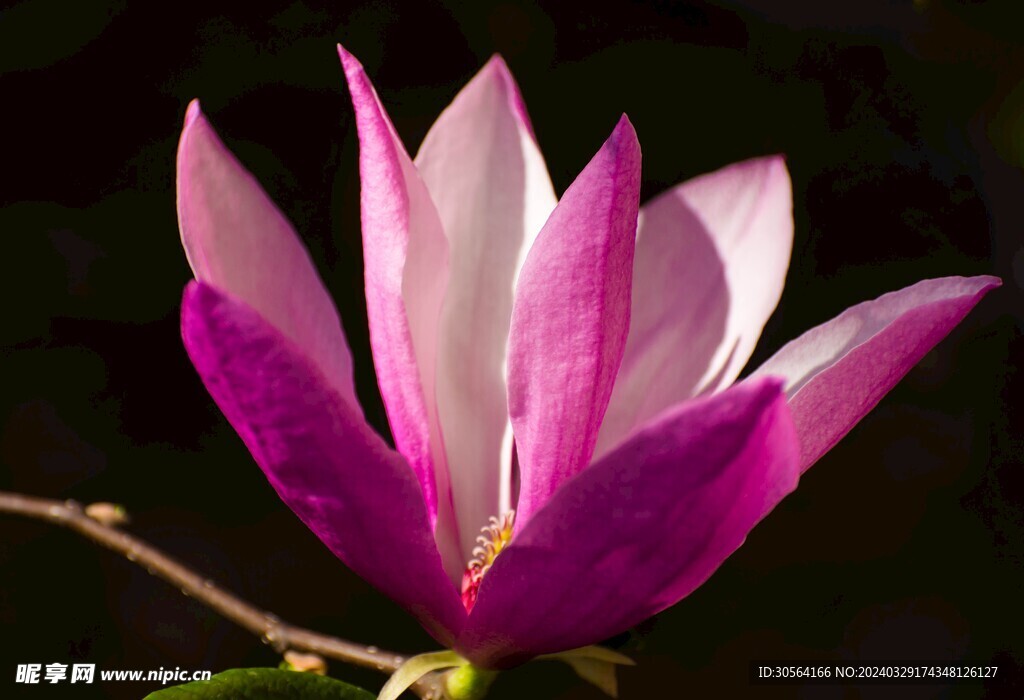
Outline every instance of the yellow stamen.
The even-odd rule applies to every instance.
[[[493,516],[489,519],[489,524],[481,529],[481,534],[476,540],[479,545],[472,550],[473,557],[468,563],[463,577],[462,588],[462,599],[467,611],[471,610],[476,601],[477,592],[484,577],[498,556],[511,539],[514,525],[514,511],[509,511],[500,520]]]

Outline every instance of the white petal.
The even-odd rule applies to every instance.
[[[519,92],[504,62],[496,56],[469,82],[431,128],[415,160],[440,216],[449,245],[450,281],[441,314],[437,371],[437,400],[463,551],[468,559],[478,533],[489,517],[507,511],[511,450],[503,441],[508,433],[505,369],[513,291],[524,256],[557,201],[541,154],[533,138]]]

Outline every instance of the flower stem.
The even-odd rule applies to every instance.
[[[261,609],[225,590],[148,543],[115,527],[88,516],[82,506],[74,501],[59,501],[0,491],[0,512],[43,520],[68,528],[146,568],[152,574],[168,582],[229,620],[257,635],[281,654],[288,649],[309,652],[386,673],[392,673],[407,660],[404,656],[291,625],[269,612]],[[423,699],[436,699],[444,698],[443,683],[439,674],[431,674],[421,679],[410,688]]]

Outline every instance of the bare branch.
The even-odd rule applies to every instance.
[[[65,502],[0,491],[0,513],[9,513],[47,521],[68,528],[146,568],[152,574],[168,582],[233,622],[255,634],[281,654],[290,649],[314,653],[362,667],[392,674],[406,659],[403,655],[369,646],[365,646],[292,625],[223,589],[156,548],[133,536],[86,514],[81,505],[73,501]],[[422,679],[411,688],[420,698],[437,700],[443,697],[443,682],[439,675],[433,674]]]

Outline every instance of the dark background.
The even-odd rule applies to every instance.
[[[0,303],[0,488],[49,497],[123,502],[134,516],[131,530],[292,623],[412,654],[435,647],[414,621],[344,568],[280,503],[204,390],[180,346],[177,317],[181,291],[190,274],[178,242],[174,204],[174,153],[186,103],[196,96],[219,131],[297,226],[340,308],[356,361],[360,396],[378,429],[386,430],[369,358],[361,284],[356,131],[333,44],[341,40],[365,65],[409,150],[414,152],[433,119],[493,52],[502,52],[521,85],[557,190],[562,192],[626,111],[644,147],[643,197],[734,160],[784,151],[794,180],[796,239],[785,294],[756,351],[753,367],[797,334],[855,303],[928,277],[993,273],[1005,281],[828,456],[705,586],[670,610],[614,641],[640,663],[620,674],[623,697],[932,698],[1022,697],[1022,685],[913,688],[750,687],[746,670],[749,659],[953,659],[1021,665],[1022,521],[1021,357],[1024,206],[1024,44],[1015,2],[726,2],[720,3],[264,2],[245,9],[191,3],[25,0],[0,12],[0,112],[3,126]],[[272,649],[128,562],[56,527],[0,515],[0,697],[136,698],[155,688],[147,684],[13,686],[16,663],[89,662],[103,669],[224,668],[278,663]],[[560,666],[537,664],[501,676],[493,697],[600,697]],[[375,689],[383,677],[333,663],[332,673]]]

